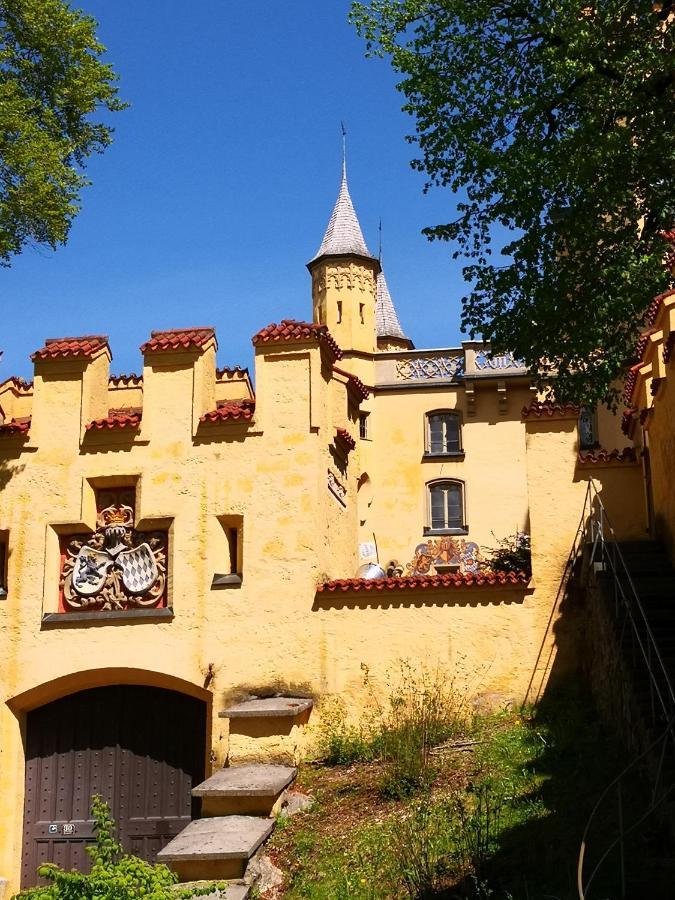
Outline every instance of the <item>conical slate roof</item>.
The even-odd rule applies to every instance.
[[[364,239],[349,192],[346,174],[346,166],[343,159],[341,184],[338,197],[320,247],[312,261],[326,255],[355,255],[372,258]]]
[[[401,327],[400,322],[391,298],[386,280],[382,271],[377,275],[376,292],[376,331],[377,337],[394,337],[404,340],[408,340]]]

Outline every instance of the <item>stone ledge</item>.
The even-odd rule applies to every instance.
[[[261,764],[234,766],[221,769],[192,790],[192,795],[196,797],[277,797],[297,776],[297,768],[288,766]]]
[[[191,822],[157,854],[158,862],[168,863],[195,862],[229,860],[248,860],[271,833],[275,824],[273,819],[234,815],[230,816],[199,819]]]
[[[130,610],[82,611],[59,613],[44,613],[41,622],[41,629],[54,628],[73,624],[102,625],[127,621],[131,623],[147,621],[171,621],[174,617],[173,607],[137,609]]]
[[[270,698],[255,699],[236,704],[220,712],[219,717],[232,719],[241,718],[267,718],[296,717],[313,708],[313,700],[309,698],[296,698],[274,697]]]

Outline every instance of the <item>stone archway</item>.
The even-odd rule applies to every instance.
[[[109,684],[72,692],[30,710],[26,716],[26,751],[22,865],[21,886],[35,885],[37,866],[50,860],[66,868],[86,870],[89,860],[84,848],[94,838],[90,809],[92,794],[99,794],[110,804],[124,848],[149,861],[191,820],[193,812],[192,788],[204,779],[207,729],[207,706],[203,699],[163,687],[133,684]]]

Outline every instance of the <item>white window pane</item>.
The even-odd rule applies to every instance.
[[[435,453],[443,453],[445,448],[444,433],[444,424],[443,417],[439,416],[431,416],[429,420],[430,442],[430,452]]]
[[[431,488],[431,528],[446,528],[446,518],[445,491],[440,487]]]

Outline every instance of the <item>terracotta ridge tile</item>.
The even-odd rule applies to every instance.
[[[30,429],[31,421],[31,416],[19,417],[10,419],[10,421],[0,424],[0,435],[5,436],[9,436],[26,435]]]
[[[333,367],[333,371],[347,378],[349,388],[353,390],[362,400],[366,400],[370,395],[370,390],[359,377],[348,372],[339,367],[334,365]]]
[[[289,319],[283,319],[279,324],[272,323],[253,335],[252,342],[254,346],[270,343],[288,342],[303,343],[317,340],[329,349],[335,359],[341,359],[343,355],[341,350],[328,330],[327,326],[308,322]]]
[[[200,423],[235,422],[251,422],[255,409],[255,400],[245,399],[240,400],[231,400],[219,401],[217,408],[205,413],[200,416]]]
[[[109,385],[116,387],[138,386],[142,384],[143,380],[143,376],[132,372],[128,374],[123,373],[118,375],[109,375]]]
[[[578,463],[581,465],[590,465],[602,463],[617,462],[633,463],[638,461],[637,450],[633,447],[626,447],[621,449],[616,448],[609,451],[605,449],[601,448],[588,451],[580,451],[578,454]]]
[[[201,347],[211,339],[215,339],[215,330],[212,326],[180,329],[156,330],[151,332],[150,339],[143,343],[140,348],[142,353],[155,352],[166,352],[188,350]]]
[[[527,406],[523,406],[521,414],[524,419],[533,416],[540,418],[544,416],[551,418],[570,418],[579,414],[580,409],[580,405],[571,402],[561,403],[554,401],[544,401],[534,400]]]
[[[30,358],[34,361],[41,359],[74,358],[90,357],[100,350],[106,348],[109,352],[108,338],[104,335],[87,335],[80,336],[46,339],[44,346],[33,353]]]
[[[85,427],[87,431],[108,429],[108,430],[129,428],[132,429],[139,427],[142,417],[142,409],[135,407],[127,407],[129,408],[110,409],[106,417],[93,420],[87,423]]]
[[[351,578],[347,579],[337,579],[322,583],[317,586],[317,592],[323,592],[396,591],[423,590],[437,588],[456,588],[517,586],[521,587],[529,584],[530,578],[524,572],[514,573],[494,573],[487,572],[478,574],[462,573],[455,573],[440,575],[405,576],[374,579]]]
[[[356,442],[352,435],[345,428],[336,428],[335,443],[339,447],[347,454],[356,448]]]

